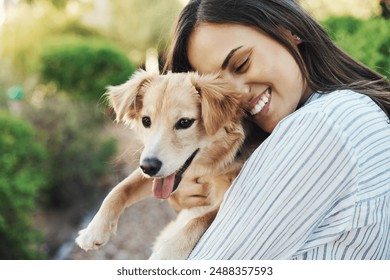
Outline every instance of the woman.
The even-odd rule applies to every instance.
[[[388,80],[354,60],[335,46],[324,31],[294,0],[193,0],[185,7],[179,18],[166,69],[176,72],[195,70],[201,73],[217,72],[234,83],[251,97],[250,114],[260,128],[271,134],[249,159],[227,193],[217,218],[190,255],[194,259],[390,259],[390,85]],[[176,201],[177,208],[199,204],[205,192],[194,181],[200,193],[195,193],[187,187]],[[180,201],[190,201],[189,205]]]

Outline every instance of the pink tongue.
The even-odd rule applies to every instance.
[[[153,184],[153,192],[155,197],[159,199],[166,199],[169,197],[173,190],[175,179],[175,173],[173,174],[163,178],[154,179]]]

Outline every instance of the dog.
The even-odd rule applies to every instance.
[[[166,227],[155,242],[151,259],[186,259],[200,238],[214,220],[225,193],[251,153],[265,137],[256,133],[252,123],[245,121],[247,100],[245,94],[238,92],[234,86],[228,83],[216,74],[201,75],[194,72],[185,73],[151,74],[139,69],[127,82],[121,85],[108,88],[107,96],[116,114],[116,121],[125,123],[135,129],[144,147],[140,157],[139,167],[108,194],[97,213],[86,229],[80,231],[75,241],[83,250],[97,249],[105,244],[116,230],[119,217],[125,208],[152,195],[159,199],[168,199],[179,187],[183,176],[199,177],[198,182],[209,182],[211,206],[205,207],[195,207],[181,211],[176,220]]]

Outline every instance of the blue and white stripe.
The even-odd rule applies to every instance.
[[[327,94],[314,94],[304,106],[280,122],[269,137],[251,156],[227,193],[220,211],[215,221],[201,239],[190,256],[191,259],[390,259],[390,125],[384,112],[368,97],[348,90],[343,90]]]

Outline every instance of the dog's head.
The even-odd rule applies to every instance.
[[[140,161],[140,167],[147,176],[154,177],[154,193],[159,198],[167,198],[177,187],[184,172],[194,159],[198,153],[202,153],[203,150],[228,123],[233,121],[238,122],[243,115],[242,95],[236,91],[234,87],[216,75],[199,75],[195,73],[171,73],[164,75],[150,74],[144,71],[138,71],[125,84],[108,88],[108,97],[116,113],[117,121],[131,123],[138,131],[144,146]]]

